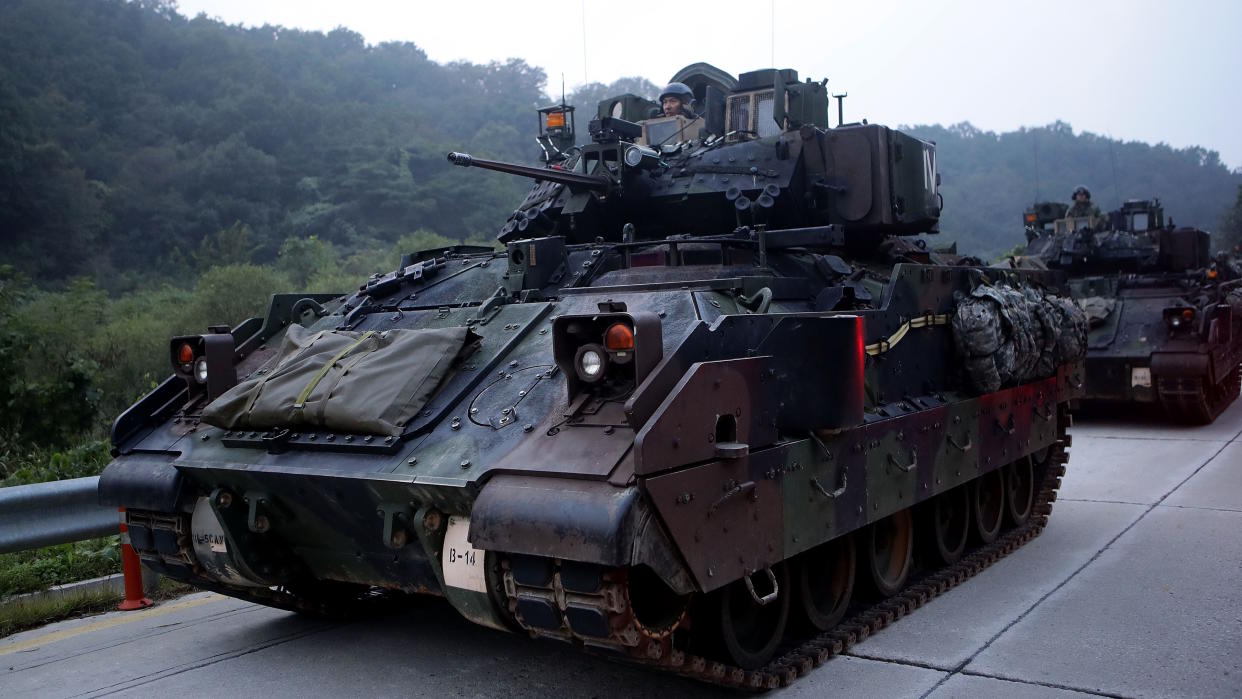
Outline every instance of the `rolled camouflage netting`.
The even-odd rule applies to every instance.
[[[956,294],[958,305],[952,321],[954,340],[959,351],[964,355],[968,382],[977,392],[989,392],[1035,379],[1052,376],[1058,365],[1085,357],[1087,326],[1086,314],[1071,300],[1062,298],[1031,286],[980,285],[968,295]]]
[[[1232,307],[1233,314],[1236,316],[1242,316],[1242,289],[1238,288],[1235,288],[1226,293],[1225,301]]]
[[[1104,324],[1109,315],[1114,311],[1117,302],[1116,299],[1097,296],[1093,296],[1080,299],[1076,302],[1084,311],[1088,321],[1089,327],[1096,327]]]

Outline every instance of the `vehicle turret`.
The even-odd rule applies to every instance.
[[[1073,274],[1120,272],[1181,272],[1203,268],[1209,264],[1210,234],[1199,229],[1173,226],[1171,218],[1166,225],[1162,206],[1158,199],[1132,199],[1102,217],[1065,217],[1066,205],[1050,202],[1038,203],[1024,213],[1027,242],[1026,255],[1037,257],[1049,268],[1066,270]],[[1051,218],[1058,212],[1062,217]]]
[[[707,235],[742,227],[794,228],[838,224],[852,240],[876,243],[885,236],[936,233],[942,204],[934,145],[888,127],[863,123],[828,128],[828,97],[823,82],[799,82],[795,70],[756,70],[728,83],[707,66],[677,76],[702,95],[703,109],[694,117],[641,118],[650,103],[629,95],[602,101],[590,128],[593,142],[580,146],[557,168],[579,176],[536,176],[528,169],[491,163],[487,168],[541,179],[497,233],[502,242],[530,236],[562,236],[569,242],[620,241],[627,223],[638,240],[660,239],[672,235]],[[588,186],[586,177],[607,178],[610,188]]]

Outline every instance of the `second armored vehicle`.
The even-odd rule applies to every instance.
[[[1242,298],[1235,275],[1209,258],[1209,233],[1196,229],[1166,225],[1159,200],[1131,200],[1105,218],[1065,218],[1067,206],[1053,203],[1036,204],[1025,212],[1028,262],[1068,272],[1073,296],[1084,307],[1090,321],[1087,364],[1086,400],[1157,403],[1173,418],[1203,423],[1212,421],[1239,395],[1239,364],[1242,360]]]

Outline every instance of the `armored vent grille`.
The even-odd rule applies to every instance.
[[[750,115],[751,111],[750,107],[751,95],[748,94],[744,95],[736,95],[729,98],[727,107],[728,113],[728,132],[752,130],[751,119]]]
[[[780,129],[773,119],[774,90],[762,90],[744,94],[730,96],[727,103],[728,132],[744,131],[761,136],[768,136],[778,134]],[[730,140],[738,140],[745,136],[735,135]]]
[[[772,90],[754,93],[754,107],[752,111],[752,130],[764,137],[780,133],[780,129],[773,119],[773,105],[774,99]]]

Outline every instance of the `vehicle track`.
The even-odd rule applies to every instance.
[[[787,686],[901,618],[971,578],[1039,535],[1044,530],[1065,471],[1071,439],[1066,430],[1070,416],[1064,410],[1060,416],[1058,440],[1051,446],[1046,462],[1036,466],[1037,489],[1029,520],[1001,534],[994,542],[976,547],[952,565],[915,576],[900,592],[889,598],[856,609],[832,630],[788,642],[773,660],[759,669],[748,670],[677,649],[672,633],[627,648],[629,655],[618,655],[613,648],[601,651],[602,656],[636,666],[668,672],[728,688],[763,691]],[[294,595],[284,589],[238,588],[196,579],[193,585],[268,606],[335,619],[346,619],[377,610],[393,599],[376,590],[348,599],[334,596],[317,599]],[[598,604],[609,617],[612,628],[625,628],[635,620],[628,603],[618,602],[619,594],[600,595]],[[532,630],[532,636],[566,641],[557,634]]]
[[[1063,414],[1059,435],[1037,477],[1040,483],[1030,518],[1022,525],[1014,527],[989,544],[979,546],[952,565],[920,575],[892,597],[858,609],[831,630],[806,638],[796,640],[780,651],[777,657],[762,668],[747,670],[700,656],[667,649],[657,661],[643,656],[644,649],[635,649],[627,660],[638,665],[671,672],[698,680],[730,688],[763,691],[787,686],[891,624],[976,575],[1039,535],[1046,525],[1067,463],[1071,439],[1064,431],[1069,416]]]

